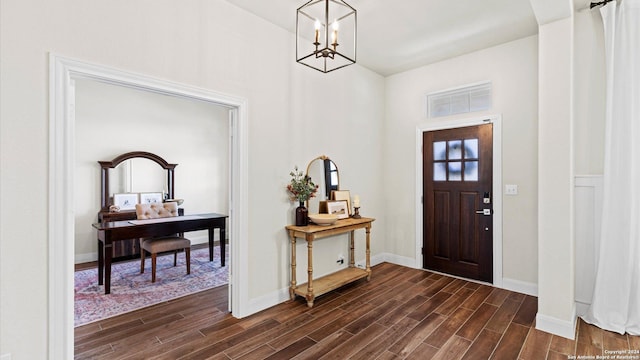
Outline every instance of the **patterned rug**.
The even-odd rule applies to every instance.
[[[97,278],[97,268],[84,270],[75,272],[75,317],[74,322],[76,327],[132,311],[218,286],[228,284],[228,261],[221,268],[219,247],[214,247],[214,261],[209,262],[208,248],[192,250],[191,255],[191,275],[186,274],[185,258],[183,253],[178,253],[178,265],[173,268],[173,258],[171,254],[157,258],[156,283],[151,283],[151,258],[146,259],[144,274],[140,274],[140,260],[135,260],[112,264],[111,294],[104,295],[104,285],[98,285]]]

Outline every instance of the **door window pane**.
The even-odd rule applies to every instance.
[[[446,163],[442,162],[438,163],[434,163],[434,173],[433,177],[434,177],[433,181],[445,181],[447,180],[446,173]]]
[[[446,160],[446,143],[445,141],[441,141],[439,142],[434,142],[433,145],[434,160]]]
[[[478,161],[479,157],[479,139],[474,138],[470,139],[465,139],[433,142],[433,181],[479,181],[479,165]]]
[[[477,159],[478,157],[478,139],[465,139],[464,142],[465,155],[465,159]]]
[[[466,161],[465,163],[464,176],[464,180],[467,181],[478,181],[478,161]]]
[[[462,179],[462,163],[460,162],[449,162],[448,164],[449,176],[449,181],[461,181]]]
[[[456,140],[452,141],[449,141],[449,148],[448,153],[450,161],[451,160],[458,160],[462,158],[462,141],[460,140]]]

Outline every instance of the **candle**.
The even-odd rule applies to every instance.
[[[315,22],[315,43],[318,43],[319,37],[319,31],[321,27],[321,24],[319,20],[317,19]]]
[[[332,26],[333,30],[332,41],[332,45],[337,45],[338,39],[338,35],[339,25],[337,20],[335,21],[334,21]]]
[[[359,208],[360,206],[360,199],[358,195],[355,195],[353,200],[353,204],[354,208]]]

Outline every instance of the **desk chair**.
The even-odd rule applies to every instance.
[[[173,236],[169,236],[150,238],[140,238],[141,265],[141,269],[140,273],[144,273],[145,261],[145,251],[151,253],[152,263],[152,282],[156,281],[156,261],[158,253],[174,251],[174,266],[177,265],[177,251],[184,249],[186,261],[187,274],[190,274],[190,240],[178,235]],[[136,204],[136,213],[138,219],[153,219],[178,216],[178,212],[177,203],[173,202],[168,203]]]

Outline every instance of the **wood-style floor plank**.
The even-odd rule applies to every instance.
[[[299,297],[242,319],[233,318],[227,311],[228,287],[216,288],[80,327],[75,329],[75,358],[100,360],[141,359],[211,359],[218,360],[299,359],[351,359],[355,360],[442,359],[482,360],[487,359],[567,359],[571,355],[601,355],[607,350],[640,350],[640,337],[607,332],[580,320],[577,327],[577,339],[573,341],[539,331],[534,328],[538,300],[534,297],[421,270],[385,263],[374,267],[371,281],[361,280],[316,298],[314,308],[308,308],[304,299]]]
[[[534,328],[530,328],[529,333],[525,341],[525,343],[519,356],[519,359],[524,360],[536,360],[545,358],[549,351],[549,348],[551,343],[552,335],[548,333],[538,330]]]
[[[502,333],[498,333],[490,330],[484,329],[478,336],[471,346],[462,359],[465,360],[484,360],[489,359],[494,350],[502,337]]]
[[[431,335],[436,328],[446,320],[446,317],[438,314],[432,313],[410,330],[406,336],[398,339],[393,344],[388,350],[402,357],[404,357],[413,352],[415,348],[420,346],[423,341],[430,335]]]
[[[491,358],[496,360],[505,359],[517,359],[520,353],[528,332],[530,328],[516,323],[511,323],[505,332]]]

